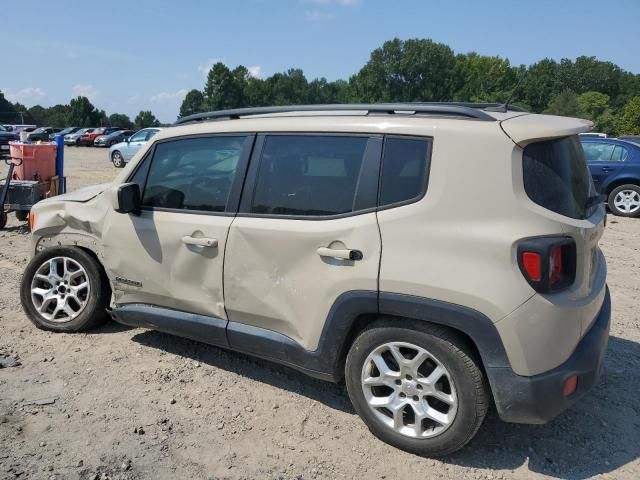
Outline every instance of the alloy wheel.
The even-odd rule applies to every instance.
[[[626,214],[630,214],[636,212],[640,207],[640,195],[637,191],[629,189],[630,190],[623,190],[617,193],[614,199],[614,204],[615,208],[622,212]]]
[[[84,268],[74,259],[67,257],[54,257],[44,262],[36,271],[31,283],[31,299],[38,313],[45,319],[52,322],[68,322],[77,317],[87,305],[91,288],[88,275]]]
[[[430,438],[441,434],[453,423],[458,409],[458,401],[454,384],[450,374],[443,364],[432,354],[423,348],[406,342],[389,342],[378,347],[370,353],[364,363],[362,370],[361,382],[366,402],[377,418],[389,428],[403,435],[414,438]]]

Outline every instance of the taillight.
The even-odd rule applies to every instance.
[[[575,281],[576,263],[576,246],[573,239],[566,237],[535,237],[520,241],[517,248],[518,262],[521,272],[530,285],[539,293],[555,293],[568,287]]]

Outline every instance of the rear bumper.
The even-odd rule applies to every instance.
[[[597,383],[608,342],[611,310],[610,295],[607,288],[604,300],[596,319],[587,334],[581,339],[572,355],[561,365],[544,373],[528,377],[516,375],[509,367],[486,368],[493,393],[495,403],[501,419],[508,422],[538,424],[547,422],[577,401]],[[577,389],[571,396],[565,398],[562,392],[564,381],[575,374],[578,378]]]

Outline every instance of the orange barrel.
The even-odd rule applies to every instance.
[[[57,146],[55,142],[50,142],[35,144],[24,143],[18,142],[10,142],[10,155],[15,165],[13,173],[13,179],[18,180],[37,180],[40,182],[49,182],[50,178],[55,176],[56,169],[55,168]]]

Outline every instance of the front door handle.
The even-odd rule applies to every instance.
[[[612,171],[612,168],[610,167],[603,167],[600,169],[604,172],[608,172]]]
[[[354,261],[358,260],[362,260],[363,256],[362,252],[360,250],[348,249],[334,249],[325,247],[321,247],[317,249],[318,255],[322,257],[328,257]]]
[[[184,236],[182,240],[184,244],[205,247],[217,247],[218,243],[217,239],[200,237]]]

